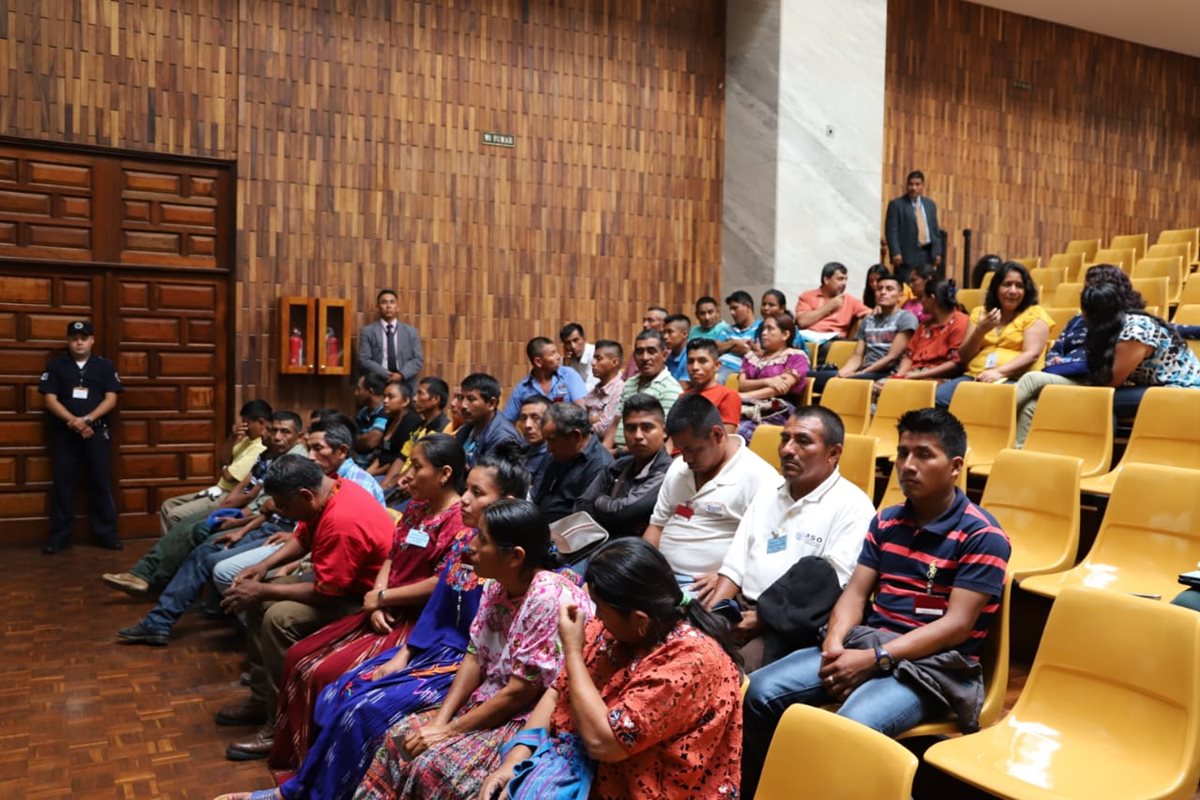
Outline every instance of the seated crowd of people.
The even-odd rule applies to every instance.
[[[587,342],[581,325],[527,343],[528,374],[506,393],[493,375],[472,372],[452,387],[441,377],[363,372],[354,387],[355,414],[317,408],[307,420],[257,399],[246,403],[220,455],[222,468],[211,489],[168,500],[161,509],[162,538],[126,572],[102,575],[105,585],[156,604],[117,636],[122,643],[167,646],[174,626],[191,609],[246,629],[246,698],[217,712],[215,723],[253,730],[227,747],[232,760],[266,759],[278,786],[225,798],[753,797],[775,727],[789,704],[840,704],[837,713],[893,736],[925,720],[953,717],[964,731],[975,728],[983,694],[979,655],[999,606],[1011,547],[995,518],[956,488],[968,445],[963,427],[945,408],[960,381],[1016,381],[1025,431],[1041,386],[1066,381],[1118,387],[1116,403],[1128,407],[1151,385],[1200,386],[1200,366],[1171,324],[1150,315],[1122,271],[1103,265],[1089,271],[1081,309],[1044,356],[1052,325],[1025,267],[1009,262],[991,276],[983,307],[959,309],[953,284],[929,269],[914,269],[905,285],[882,266],[871,268],[862,302],[846,293],[846,267],[826,265],[820,287],[801,295],[793,314],[778,289],[765,293],[756,316],[753,298],[738,290],[724,299],[732,324],[712,296],[695,302],[696,320],[652,306],[629,354],[616,339]],[[838,471],[846,431],[836,412],[803,401],[809,380],[938,379],[938,407],[909,411],[898,420],[896,469],[906,503],[883,509]],[[857,340],[853,355],[841,365],[810,366],[805,342],[824,347],[839,337]],[[778,471],[747,445],[764,420],[781,423]],[[560,527],[581,522],[601,534],[599,543],[575,550]]]

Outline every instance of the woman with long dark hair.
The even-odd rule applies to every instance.
[[[959,368],[959,349],[964,340],[968,324],[967,316],[957,303],[957,288],[954,282],[934,277],[924,284],[921,303],[927,317],[912,337],[895,373],[890,378],[878,381],[875,388],[880,388],[887,379],[904,379],[940,380],[956,373]],[[911,274],[916,278],[921,268],[915,268]]]
[[[581,609],[566,606],[560,611],[559,630],[565,652],[565,670],[536,706],[525,731],[509,744],[504,762],[486,780],[480,797],[493,800],[506,788],[514,800],[553,796],[548,785],[549,760],[572,752],[576,794],[599,800],[641,797],[715,798],[736,796],[740,775],[741,727],[739,657],[728,637],[728,626],[679,589],[670,566],[660,552],[640,538],[621,538],[602,547],[589,562],[585,579],[596,605],[596,619],[588,624]],[[532,763],[513,784],[517,764],[536,754]]]
[[[1054,321],[1038,303],[1038,291],[1028,270],[1018,262],[1007,262],[992,275],[983,305],[971,311],[968,329],[959,353],[966,374],[938,386],[935,403],[940,407],[948,407],[958,383],[965,381],[1001,382],[1018,380],[1026,371],[1042,369],[1045,347]]]
[[[478,577],[491,579],[485,586],[478,612],[470,630],[470,647],[440,708],[409,715],[392,727],[354,795],[359,800],[438,798],[445,800],[474,800],[487,774],[500,762],[499,747],[521,729],[539,695],[556,680],[564,659],[558,632],[559,609],[564,606],[578,607],[580,616],[591,618],[591,601],[569,572],[559,573],[562,563],[551,547],[549,527],[536,505],[524,500],[494,501],[482,514],[482,520],[468,555]]]
[[[873,311],[876,306],[876,285],[879,278],[890,276],[892,273],[888,267],[882,264],[875,264],[867,269],[863,293],[863,304],[869,309]]]

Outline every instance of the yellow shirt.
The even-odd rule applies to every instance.
[[[998,326],[990,331],[984,336],[982,346],[970,362],[966,370],[967,375],[974,378],[979,376],[984,370],[1005,364],[1019,356],[1023,352],[1025,332],[1034,323],[1040,321],[1053,328],[1055,322],[1040,305],[1034,305],[1027,308],[1006,325]],[[973,309],[970,314],[970,324],[976,327],[987,310],[983,305]],[[1044,347],[1037,359],[1026,371],[1036,371],[1044,368]]]
[[[229,472],[238,480],[231,484],[221,476],[218,481],[218,487],[227,492],[232,491],[238,483],[248,475],[258,457],[266,448],[261,438],[251,439],[247,437],[236,443],[233,449],[233,458],[228,467]]]

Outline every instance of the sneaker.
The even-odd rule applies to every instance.
[[[102,582],[109,587],[137,597],[145,595],[149,590],[148,582],[135,574],[128,572],[121,573],[108,573],[101,575]]]
[[[117,635],[123,643],[135,643],[156,646],[164,646],[168,644],[168,635],[154,630],[146,626],[144,622],[140,622],[136,625],[118,630]]]

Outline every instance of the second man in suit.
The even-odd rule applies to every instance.
[[[423,354],[419,332],[413,327],[398,321],[398,297],[395,291],[385,288],[377,296],[379,320],[364,327],[360,332],[358,355],[359,368],[361,372],[378,374],[390,381],[401,381],[407,383],[415,395],[418,376],[423,366]]]

